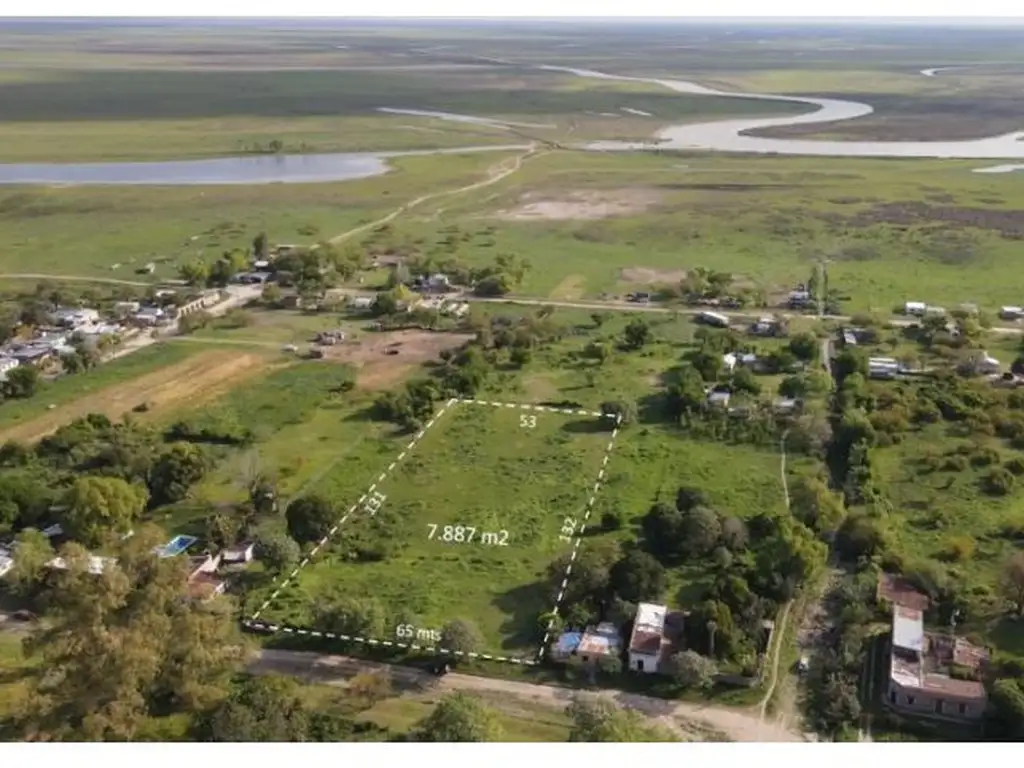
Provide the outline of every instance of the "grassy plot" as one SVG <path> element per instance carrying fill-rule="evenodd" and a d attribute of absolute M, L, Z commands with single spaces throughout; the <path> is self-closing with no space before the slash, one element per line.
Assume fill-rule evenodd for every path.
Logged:
<path fill-rule="evenodd" d="M 807 280 L 818 260 L 826 261 L 830 287 L 848 296 L 847 310 L 891 310 L 893 306 L 914 299 L 949 307 L 972 301 L 989 308 L 1016 303 L 1024 288 L 1013 269 L 1024 230 L 1020 184 L 1010 175 L 975 174 L 979 161 L 890 160 L 712 156 L 677 153 L 607 155 L 555 152 L 532 160 L 518 173 L 489 188 L 486 194 L 446 201 L 441 217 L 395 221 L 395 237 L 424 241 L 423 252 L 444 251 L 453 226 L 471 236 L 459 244 L 457 258 L 472 263 L 489 263 L 497 252 L 521 253 L 535 264 L 517 291 L 557 299 L 589 298 L 675 284 L 697 266 L 732 273 L 735 283 L 762 289 L 771 303 L 782 301 L 795 284 Z"/>
<path fill-rule="evenodd" d="M 339 530 L 330 543 L 264 615 L 264 619 L 309 624 L 315 603 L 342 596 L 376 598 L 390 616 L 384 639 L 393 639 L 397 623 L 413 624 L 419 629 L 438 630 L 449 621 L 461 617 L 472 621 L 483 631 L 486 652 L 530 654 L 540 642 L 538 616 L 552 607 L 552 596 L 542 582 L 546 565 L 570 544 L 561 536 L 566 516 L 581 520 L 610 436 L 606 421 L 597 417 L 460 403 L 444 414 L 400 464 L 381 478 L 347 462 L 326 477 L 320 487 L 346 508 L 371 486 L 386 498 L 376 516 L 360 509 Z M 406 448 L 404 439 L 389 456 L 392 462 Z"/>
<path fill-rule="evenodd" d="M 93 410 L 103 410 L 103 405 L 111 405 L 117 388 L 127 385 L 137 379 L 185 362 L 204 350 L 198 346 L 155 344 L 82 373 L 60 377 L 46 384 L 31 398 L 20 400 L 7 400 L 0 404 L 0 439 L 24 438 L 24 433 L 37 431 L 33 424 L 43 419 L 55 422 L 53 427 Z M 143 400 L 124 404 L 126 411 Z M 48 412 L 51 405 L 58 406 L 54 412 Z"/>
<path fill-rule="evenodd" d="M 155 278 L 177 277 L 177 266 L 200 257 L 210 261 L 231 248 L 250 248 L 254 237 L 263 230 L 275 242 L 312 244 L 375 220 L 417 196 L 471 183 L 485 177 L 486 169 L 503 159 L 502 153 L 397 158 L 392 172 L 376 178 L 341 183 L 240 185 L 192 187 L 63 187 L 0 189 L 0 226 L 5 234 L 0 246 L 0 262 L 4 273 L 44 273 L 135 279 L 134 268 L 150 262 L 156 263 Z"/>

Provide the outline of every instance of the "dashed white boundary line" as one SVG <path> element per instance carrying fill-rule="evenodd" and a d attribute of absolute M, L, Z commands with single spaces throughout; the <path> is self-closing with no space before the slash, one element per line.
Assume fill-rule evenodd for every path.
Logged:
<path fill-rule="evenodd" d="M 537 654 L 538 662 L 542 660 L 546 651 L 554 623 L 556 619 L 567 588 L 574 564 L 577 557 L 588 522 L 591 516 L 598 492 L 605 481 L 606 469 L 615 445 L 618 432 L 621 426 L 621 416 L 614 416 L 615 424 L 609 441 L 606 447 L 598 475 L 587 502 L 585 513 L 577 529 L 570 556 L 552 611 L 552 615 L 545 630 L 545 634 Z"/>
<path fill-rule="evenodd" d="M 388 476 L 450 407 L 460 403 L 483 405 L 496 407 L 615 419 L 615 426 L 604 455 L 598 477 L 587 503 L 585 515 L 575 538 L 570 561 L 552 613 L 556 616 L 588 521 L 619 429 L 620 417 L 601 412 L 575 408 L 559 408 L 535 405 L 460 398 L 452 398 L 421 429 L 398 456 L 377 478 L 300 563 L 275 588 L 250 619 L 243 619 L 243 625 L 253 630 L 354 642 L 376 647 L 396 648 L 468 658 L 511 663 L 526 666 L 534 666 L 540 663 L 548 642 L 554 616 L 549 624 L 536 659 L 457 651 L 437 646 L 431 646 L 362 637 L 289 626 L 260 621 L 259 617 L 288 586 L 330 540 L 347 520 Z"/>

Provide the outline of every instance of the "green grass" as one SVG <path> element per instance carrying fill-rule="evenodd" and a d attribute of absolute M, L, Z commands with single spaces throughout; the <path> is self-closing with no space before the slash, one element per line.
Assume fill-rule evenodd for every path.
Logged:
<path fill-rule="evenodd" d="M 807 281 L 817 259 L 827 259 L 830 286 L 851 297 L 844 306 L 851 311 L 890 308 L 912 298 L 949 307 L 969 300 L 990 308 L 1016 301 L 1024 291 L 1024 280 L 1013 267 L 1024 222 L 1017 212 L 1024 203 L 1018 183 L 1009 175 L 985 176 L 969 172 L 986 162 L 758 157 L 719 157 L 702 154 L 596 156 L 562 152 L 538 158 L 482 195 L 444 202 L 441 217 L 426 218 L 427 211 L 395 222 L 396 237 L 423 239 L 427 251 L 446 237 L 445 228 L 455 226 L 470 234 L 489 231 L 459 246 L 458 257 L 477 263 L 489 262 L 497 251 L 517 252 L 536 264 L 517 291 L 526 295 L 559 297 L 560 284 L 571 278 L 580 298 L 616 295 L 676 278 L 639 279 L 624 272 L 628 268 L 677 273 L 701 266 L 729 272 L 765 290 L 771 300 L 782 300 L 795 283 Z M 541 200 L 569 205 L 564 219 L 513 219 L 508 214 Z M 621 206 L 617 214 L 600 219 L 589 201 Z"/>
<path fill-rule="evenodd" d="M 85 372 L 60 377 L 42 385 L 41 389 L 31 398 L 6 400 L 0 406 L 0 429 L 15 425 L 46 413 L 50 405 L 60 406 L 113 385 L 128 381 L 179 362 L 203 350 L 201 346 L 154 344 Z"/>
<path fill-rule="evenodd" d="M 384 481 L 375 475 L 387 467 L 377 455 L 365 462 L 347 461 L 326 476 L 318 488 L 345 509 L 372 483 L 387 498 L 376 519 L 358 511 L 340 530 L 326 550 L 303 571 L 295 588 L 282 594 L 268 616 L 308 621 L 310 602 L 329 594 L 373 596 L 382 602 L 390 616 L 411 615 L 422 629 L 438 629 L 453 618 L 472 619 L 483 632 L 488 653 L 530 653 L 537 649 L 537 617 L 552 606 L 552 596 L 541 582 L 547 563 L 570 546 L 560 536 L 565 516 L 582 521 L 589 490 L 595 481 L 609 435 L 594 417 L 534 412 L 463 403 L 449 410 Z M 384 537 L 393 550 L 383 562 L 346 562 L 354 536 Z M 475 526 L 477 541 L 462 544 L 441 542 L 445 526 Z M 484 532 L 498 534 L 506 546 L 481 543 Z M 536 428 L 520 427 L 520 415 L 537 415 Z M 408 437 L 392 441 L 391 462 Z M 436 538 L 429 540 L 430 524 L 438 525 Z M 392 638 L 393 625 L 384 639 Z"/>
<path fill-rule="evenodd" d="M 287 151 L 326 152 L 413 149 L 508 142 L 520 135 L 586 138 L 644 138 L 662 123 L 755 114 L 789 114 L 806 110 L 799 105 L 674 94 L 655 85 L 606 82 L 581 87 L 579 77 L 535 69 L 417 70 L 414 63 L 402 71 L 362 69 L 347 70 L 206 71 L 200 76 L 192 69 L 27 70 L 24 77 L 0 80 L 0 160 L 11 162 L 94 160 L 147 160 L 249 153 L 278 139 Z M 380 107 L 421 109 L 500 118 L 539 125 L 511 131 L 406 115 L 382 115 Z M 653 115 L 642 120 L 622 111 L 623 106 Z"/>
<path fill-rule="evenodd" d="M 981 488 L 981 478 L 991 467 L 969 467 L 964 471 L 947 471 L 923 472 L 919 463 L 925 456 L 950 453 L 967 440 L 948 436 L 945 425 L 934 425 L 907 436 L 899 445 L 872 450 L 872 468 L 881 488 L 891 502 L 895 512 L 887 517 L 885 527 L 893 550 L 902 553 L 909 560 L 942 560 L 950 542 L 961 537 L 976 541 L 978 547 L 972 557 L 950 566 L 964 580 L 976 606 L 986 605 L 994 614 L 999 609 L 994 588 L 1006 561 L 1015 550 L 1013 543 L 1000 535 L 1001 526 L 1018 522 L 1024 509 L 1024 500 L 1019 491 L 1004 497 L 986 495 Z M 1003 462 L 1022 454 L 996 438 L 984 442 L 999 451 Z"/>

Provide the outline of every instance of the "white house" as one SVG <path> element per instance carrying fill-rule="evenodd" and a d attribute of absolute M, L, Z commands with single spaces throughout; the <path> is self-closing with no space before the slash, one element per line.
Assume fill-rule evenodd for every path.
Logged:
<path fill-rule="evenodd" d="M 927 310 L 927 305 L 923 302 L 909 301 L 904 304 L 904 313 L 908 315 L 920 316 L 924 316 Z"/>
<path fill-rule="evenodd" d="M 975 362 L 975 369 L 981 374 L 997 374 L 1001 372 L 1001 364 L 999 360 L 992 357 L 983 351 L 979 356 Z"/>
<path fill-rule="evenodd" d="M 629 670 L 651 674 L 658 672 L 661 661 L 667 608 L 664 606 L 639 602 L 629 645 Z"/>
<path fill-rule="evenodd" d="M 223 550 L 221 554 L 220 561 L 222 565 L 242 564 L 251 562 L 254 558 L 255 542 L 243 542 Z"/>
<path fill-rule="evenodd" d="M 14 566 L 14 562 L 11 551 L 3 547 L 0 547 L 0 577 L 2 577 L 8 573 Z"/>
<path fill-rule="evenodd" d="M 898 361 L 892 358 L 869 358 L 868 364 L 869 370 L 869 378 L 882 379 L 891 379 L 896 378 L 900 367 Z"/>
<path fill-rule="evenodd" d="M 165 318 L 165 314 L 164 310 L 158 307 L 147 306 L 132 315 L 134 321 L 142 325 L 156 325 L 162 322 Z"/>
<path fill-rule="evenodd" d="M 999 313 L 1000 318 L 1009 321 L 1018 320 L 1024 317 L 1024 308 L 1017 306 L 1002 306 Z"/>
<path fill-rule="evenodd" d="M 349 297 L 348 304 L 352 309 L 365 310 L 370 308 L 374 305 L 375 297 L 360 296 Z"/>
<path fill-rule="evenodd" d="M 737 356 L 733 353 L 728 353 L 722 356 L 723 365 L 727 371 L 731 373 L 735 369 L 737 362 Z"/>

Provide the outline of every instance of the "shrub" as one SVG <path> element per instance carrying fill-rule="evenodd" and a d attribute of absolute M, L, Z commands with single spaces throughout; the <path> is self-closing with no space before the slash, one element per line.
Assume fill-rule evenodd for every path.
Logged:
<path fill-rule="evenodd" d="M 967 471 L 970 462 L 966 456 L 959 454 L 954 454 L 947 457 L 941 468 L 946 471 L 958 472 Z"/>
<path fill-rule="evenodd" d="M 952 562 L 957 562 L 969 559 L 972 557 L 976 549 L 976 544 L 973 538 L 964 536 L 951 538 L 947 543 L 942 553 L 944 558 Z"/>
<path fill-rule="evenodd" d="M 970 464 L 976 467 L 992 466 L 1000 463 L 1001 457 L 998 451 L 994 449 L 985 447 L 980 447 L 970 455 Z"/>
<path fill-rule="evenodd" d="M 1004 464 L 1005 469 L 1014 475 L 1019 476 L 1024 474 L 1024 457 L 1015 457 L 1007 461 L 1005 465 Z"/>
<path fill-rule="evenodd" d="M 1014 484 L 1014 476 L 1008 471 L 1000 466 L 988 472 L 983 481 L 983 486 L 986 492 L 993 495 L 1006 495 L 1012 491 Z"/>

